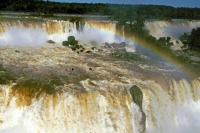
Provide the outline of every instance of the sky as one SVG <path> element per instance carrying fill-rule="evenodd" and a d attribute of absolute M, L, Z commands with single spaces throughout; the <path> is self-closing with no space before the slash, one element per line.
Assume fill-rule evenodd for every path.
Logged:
<path fill-rule="evenodd" d="M 123 4 L 145 4 L 162 5 L 166 5 L 176 7 L 196 7 L 200 8 L 200 0 L 49 0 L 52 1 L 61 2 L 65 2 L 72 3 L 70 2 L 85 3 L 106 3 Z"/>

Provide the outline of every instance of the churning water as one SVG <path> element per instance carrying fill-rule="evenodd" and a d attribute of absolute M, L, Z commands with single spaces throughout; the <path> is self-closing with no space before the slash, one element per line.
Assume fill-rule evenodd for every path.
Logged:
<path fill-rule="evenodd" d="M 125 61 L 115 60 L 110 58 L 107 50 L 99 52 L 95 50 L 93 54 L 83 53 L 77 53 L 66 47 L 61 46 L 60 43 L 70 35 L 74 35 L 80 44 L 88 44 L 87 49 L 90 46 L 102 46 L 104 42 L 110 43 L 120 41 L 119 37 L 116 41 L 116 23 L 97 21 L 87 21 L 81 29 L 74 23 L 67 21 L 47 21 L 38 23 L 34 22 L 29 22 L 14 21 L 10 22 L 0 22 L 0 63 L 3 64 L 4 69 L 0 69 L 0 74 L 4 76 L 10 72 L 18 78 L 13 82 L 8 82 L 0 86 L 0 133 L 78 133 L 82 132 L 87 133 L 198 133 L 200 130 L 200 95 L 200 78 L 193 79 L 181 77 L 177 71 L 159 64 L 137 61 Z M 52 84 L 44 91 L 40 85 L 40 81 L 45 84 Z M 157 24 L 158 22 L 146 24 L 147 28 Z M 46 44 L 47 39 L 55 42 L 57 44 Z M 156 34 L 153 28 L 149 28 L 151 34 Z M 139 89 L 133 89 L 132 94 L 130 90 L 135 87 Z M 20 83 L 24 83 L 20 87 Z M 70 70 L 74 68 L 73 72 Z"/>

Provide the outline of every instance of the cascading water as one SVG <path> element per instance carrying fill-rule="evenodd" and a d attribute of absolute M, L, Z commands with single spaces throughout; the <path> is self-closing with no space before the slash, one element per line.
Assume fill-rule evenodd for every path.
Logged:
<path fill-rule="evenodd" d="M 31 45 L 44 44 L 48 39 L 60 43 L 65 40 L 66 40 L 68 36 L 72 35 L 74 36 L 83 43 L 90 43 L 94 41 L 100 44 L 104 43 L 105 42 L 110 42 L 108 43 L 114 42 L 115 36 L 115 23 L 104 22 L 90 21 L 86 21 L 84 27 L 84 28 L 81 32 L 77 30 L 76 25 L 76 23 L 74 23 L 67 21 L 55 21 L 39 22 L 35 23 L 31 22 L 25 22 L 15 21 L 13 22 L 0 22 L 0 31 L 1 35 L 0 40 L 1 45 L 20 45 L 18 44 L 27 45 Z M 25 41 L 24 43 L 21 41 Z"/>
<path fill-rule="evenodd" d="M 122 35 L 124 41 L 124 24 L 122 27 Z"/>
<path fill-rule="evenodd" d="M 175 69 L 169 68 L 162 64 L 137 61 L 124 61 L 111 59 L 106 50 L 99 52 L 95 50 L 93 54 L 83 53 L 77 53 L 66 47 L 59 45 L 60 42 L 67 39 L 68 35 L 73 35 L 82 43 L 100 44 L 115 41 L 116 27 L 115 23 L 106 22 L 86 21 L 83 30 L 77 30 L 76 24 L 66 21 L 28 22 L 15 21 L 11 22 L 0 22 L 0 28 L 1 33 L 0 40 L 0 65 L 0 77 L 1 84 L 0 89 L 0 133 L 66 133 L 78 133 L 82 132 L 87 133 L 105 133 L 103 132 L 114 133 L 198 133 L 200 130 L 199 124 L 200 106 L 200 78 L 193 79 L 184 77 Z M 50 39 L 58 44 L 46 44 L 45 42 Z M 140 57 L 147 60 L 147 57 Z M 34 47 L 39 45 L 41 47 Z"/>
<path fill-rule="evenodd" d="M 184 80 L 180 80 L 182 81 L 171 81 L 171 83 L 169 83 L 169 90 L 165 91 L 164 91 L 162 87 L 154 83 L 153 84 L 151 89 L 146 89 L 143 91 L 145 98 L 143 99 L 145 99 L 143 103 L 144 109 L 146 116 L 147 119 L 146 124 L 147 125 L 146 130 L 147 133 L 170 133 L 168 132 L 175 133 L 198 133 L 200 129 L 199 126 L 200 119 L 197 117 L 200 113 L 199 111 L 200 109 L 199 95 L 200 93 L 199 80 L 195 80 L 191 82 L 188 82 Z"/>
<path fill-rule="evenodd" d="M 187 33 L 191 31 L 194 28 L 200 27 L 200 21 L 179 20 L 176 20 L 172 21 L 151 21 L 153 22 L 149 21 L 145 22 L 145 26 L 149 31 L 150 35 L 151 35 L 157 38 L 157 39 L 161 37 L 166 37 L 168 36 L 172 38 L 173 39 L 178 39 L 180 35 L 181 35 L 185 32 Z"/>

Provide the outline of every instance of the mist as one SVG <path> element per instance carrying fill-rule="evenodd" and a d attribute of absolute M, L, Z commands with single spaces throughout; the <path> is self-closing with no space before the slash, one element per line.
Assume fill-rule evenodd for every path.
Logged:
<path fill-rule="evenodd" d="M 89 29 L 85 28 L 84 30 L 80 32 L 78 31 L 72 31 L 68 33 L 64 33 L 60 34 L 59 33 L 55 33 L 51 35 L 50 34 L 48 39 L 51 40 L 55 41 L 57 43 L 63 43 L 61 42 L 67 40 L 68 36 L 74 36 L 77 41 L 78 39 L 79 43 L 81 43 L 91 45 L 97 45 L 99 46 L 103 44 L 101 43 L 109 42 L 107 43 L 112 43 L 118 40 L 115 40 L 115 33 L 110 33 L 106 31 L 95 29 Z M 95 41 L 95 44 L 94 43 Z"/>
<path fill-rule="evenodd" d="M 58 31 L 60 30 L 60 32 L 55 32 L 51 34 L 50 34 L 46 31 L 40 27 L 34 28 L 31 27 L 27 28 L 23 26 L 24 27 L 20 28 L 16 27 L 9 27 L 0 37 L 0 46 L 43 46 L 46 44 L 47 40 L 51 40 L 58 44 L 61 44 L 62 42 L 67 40 L 68 36 L 75 36 L 76 40 L 83 44 L 94 45 L 99 46 L 106 42 L 111 43 L 115 42 L 119 42 L 120 39 L 115 39 L 115 28 L 113 25 L 113 29 L 107 29 L 95 28 L 87 26 L 86 25 L 82 31 L 77 31 L 75 27 L 68 31 L 61 31 L 64 29 L 57 29 Z"/>
<path fill-rule="evenodd" d="M 150 22 L 146 22 L 145 25 L 148 30 L 149 30 L 150 35 L 151 35 L 157 38 L 158 40 L 161 37 L 166 37 L 168 36 L 172 38 L 173 39 L 177 40 L 182 35 L 186 32 L 186 33 L 190 33 L 193 28 L 195 28 L 200 27 L 200 22 L 198 21 L 177 21 L 175 20 L 171 22 L 165 21 L 155 21 L 152 23 Z"/>
<path fill-rule="evenodd" d="M 48 34 L 42 30 L 38 28 L 27 28 L 27 29 L 23 27 L 23 28 L 14 27 L 10 27 L 9 29 L 4 32 L 0 37 L 0 45 L 3 46 L 41 46 L 45 44 L 45 43 L 48 39 Z"/>

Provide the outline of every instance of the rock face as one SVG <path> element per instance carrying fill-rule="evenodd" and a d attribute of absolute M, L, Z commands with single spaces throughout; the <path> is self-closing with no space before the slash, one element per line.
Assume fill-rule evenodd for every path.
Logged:
<path fill-rule="evenodd" d="M 111 52 L 115 52 L 122 53 L 126 52 L 126 51 L 125 47 L 128 45 L 124 42 L 118 43 L 112 43 L 110 44 L 106 42 L 104 46 L 103 47 L 103 48 L 110 49 Z"/>
<path fill-rule="evenodd" d="M 146 116 L 142 109 L 142 106 L 143 94 L 140 88 L 135 85 L 133 85 L 130 89 L 130 93 L 132 97 L 134 103 L 138 105 L 139 106 L 142 113 L 142 118 L 140 122 L 140 125 L 144 127 L 142 128 L 140 128 L 144 130 L 142 132 L 146 131 L 145 130 L 146 122 Z"/>
<path fill-rule="evenodd" d="M 110 44 L 106 42 L 104 48 L 111 48 L 115 49 L 116 48 L 121 49 L 119 48 L 124 48 L 128 45 L 124 42 L 118 43 L 112 43 Z"/>
<path fill-rule="evenodd" d="M 142 105 L 143 95 L 141 90 L 139 89 L 141 88 L 139 88 L 135 85 L 130 88 L 130 93 L 135 104 L 136 103 L 140 108 L 141 109 L 142 109 Z"/>
<path fill-rule="evenodd" d="M 127 47 L 128 48 L 130 47 L 124 42 L 120 42 L 122 43 L 114 43 L 108 44 L 110 43 L 104 43 L 106 44 L 102 47 L 105 49 L 108 49 L 110 52 L 110 56 L 118 60 L 125 61 L 132 61 L 130 60 L 138 61 L 142 61 L 145 59 L 138 53 L 136 53 L 131 51 L 127 51 Z"/>
<path fill-rule="evenodd" d="M 51 40 L 48 40 L 47 43 L 51 44 L 55 44 L 55 42 Z"/>
<path fill-rule="evenodd" d="M 110 46 L 112 46 L 114 48 L 123 48 L 127 45 L 126 44 L 125 42 L 120 42 L 122 43 L 111 43 Z"/>

